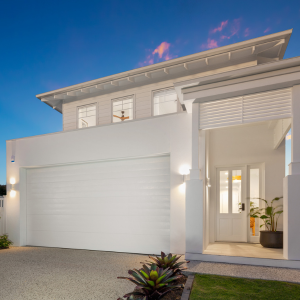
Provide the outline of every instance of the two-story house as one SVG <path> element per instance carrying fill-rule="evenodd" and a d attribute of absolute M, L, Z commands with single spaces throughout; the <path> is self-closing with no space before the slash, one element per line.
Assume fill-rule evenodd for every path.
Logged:
<path fill-rule="evenodd" d="M 188 259 L 231 262 L 260 265 L 300 267 L 300 241 L 298 232 L 300 227 L 300 79 L 300 57 L 282 59 L 293 30 L 289 30 L 147 66 L 37 95 L 40 100 L 63 115 L 63 131 L 55 133 L 7 141 L 7 186 L 8 190 L 6 228 L 15 245 L 26 245 L 138 253 L 157 253 L 161 251 L 185 254 Z M 283 213 L 277 228 L 284 231 L 284 250 L 267 249 L 258 245 L 260 221 L 256 220 L 255 226 L 250 227 L 250 197 L 257 207 L 264 207 L 264 202 L 254 198 L 270 199 L 283 195 Z M 292 127 L 292 158 L 289 175 L 285 176 L 285 136 Z"/>

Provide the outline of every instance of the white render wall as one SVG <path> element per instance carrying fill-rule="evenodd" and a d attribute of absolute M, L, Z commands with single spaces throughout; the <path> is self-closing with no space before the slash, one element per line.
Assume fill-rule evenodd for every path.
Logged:
<path fill-rule="evenodd" d="M 170 153 L 171 180 L 170 185 L 171 202 L 170 211 L 171 232 L 170 236 L 171 252 L 180 253 L 185 253 L 185 194 L 181 191 L 182 177 L 179 172 L 181 165 L 191 165 L 191 114 L 183 113 L 176 114 L 101 126 L 20 139 L 13 142 L 7 140 L 7 183 L 12 176 L 16 179 L 15 189 L 17 193 L 13 199 L 9 195 L 10 186 L 8 183 L 7 210 L 7 231 L 16 246 L 26 244 L 26 168 L 31 167 L 50 166 L 90 161 L 99 161 L 108 159 L 142 157 Z M 10 162 L 12 150 L 15 146 L 15 163 Z"/>
<path fill-rule="evenodd" d="M 211 185 L 209 189 L 210 207 L 210 242 L 215 242 L 215 237 L 214 233 L 216 220 L 216 167 L 224 166 L 254 164 L 265 163 L 265 199 L 270 200 L 279 196 L 283 196 L 283 179 L 285 176 L 285 147 L 284 140 L 276 150 L 274 150 L 274 129 L 270 128 L 268 122 L 262 123 L 256 123 L 249 125 L 243 125 L 210 130 L 209 131 L 209 174 Z M 283 226 L 282 215 L 278 223 L 278 230 L 282 230 Z M 277 204 L 283 204 L 282 200 Z"/>

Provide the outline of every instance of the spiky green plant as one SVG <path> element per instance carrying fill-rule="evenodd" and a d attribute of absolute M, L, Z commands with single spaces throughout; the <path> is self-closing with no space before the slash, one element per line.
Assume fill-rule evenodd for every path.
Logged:
<path fill-rule="evenodd" d="M 159 267 L 164 269 L 168 268 L 173 271 L 173 274 L 181 274 L 181 270 L 182 271 L 188 268 L 185 267 L 182 267 L 183 264 L 191 262 L 189 261 L 182 261 L 178 262 L 178 261 L 181 257 L 181 255 L 172 255 L 171 253 L 167 255 L 163 252 L 161 252 L 161 256 L 160 257 L 156 256 L 155 257 L 149 256 L 150 259 L 154 261 L 155 265 Z M 146 263 L 147 265 L 151 265 L 153 262 L 151 262 L 147 261 Z"/>
<path fill-rule="evenodd" d="M 124 298 L 129 299 L 134 296 L 141 296 L 143 300 L 152 300 L 161 299 L 161 297 L 169 292 L 174 289 L 181 288 L 183 285 L 171 285 L 171 283 L 178 279 L 182 277 L 182 275 L 177 275 L 173 276 L 173 271 L 168 268 L 164 269 L 160 268 L 153 264 L 149 267 L 144 264 L 142 269 L 138 270 L 137 269 L 129 270 L 128 273 L 133 277 L 117 277 L 120 279 L 125 279 L 130 281 L 136 284 L 136 288 L 134 292 L 129 293 L 123 296 Z"/>

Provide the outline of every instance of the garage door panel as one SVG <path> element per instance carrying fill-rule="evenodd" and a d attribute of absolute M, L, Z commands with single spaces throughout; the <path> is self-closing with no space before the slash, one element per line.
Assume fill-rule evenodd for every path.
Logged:
<path fill-rule="evenodd" d="M 170 185 L 169 177 L 165 182 L 136 182 L 132 183 L 129 179 L 127 183 L 123 183 L 121 180 L 108 183 L 103 183 L 100 181 L 91 181 L 90 183 L 86 182 L 83 186 L 82 184 L 79 185 L 75 183 L 70 183 L 65 185 L 61 183 L 56 185 L 56 184 L 52 182 L 50 186 L 45 183 L 41 185 L 37 184 L 33 185 L 28 185 L 30 191 L 36 194 L 41 193 L 45 194 L 46 193 L 74 192 L 89 191 L 93 191 L 98 190 L 100 186 L 102 190 L 110 190 L 117 186 L 119 190 L 125 190 L 127 191 L 132 190 L 137 191 L 135 190 L 155 189 L 159 188 L 164 189 L 169 189 Z"/>
<path fill-rule="evenodd" d="M 38 182 L 32 183 L 28 182 L 28 186 L 31 188 L 50 188 L 50 187 L 54 188 L 66 187 L 71 186 L 72 187 L 77 185 L 73 183 L 79 182 L 82 186 L 104 185 L 102 186 L 111 185 L 111 178 L 105 178 L 99 179 L 94 177 L 88 181 L 82 181 L 82 177 L 80 180 L 71 180 L 69 177 L 68 180 L 61 181 L 56 178 L 51 177 L 48 181 L 43 178 Z M 149 176 L 147 175 L 135 177 L 135 183 L 144 184 L 148 184 L 148 185 L 159 182 L 169 184 L 170 180 L 169 174 L 157 176 L 157 175 L 153 176 Z M 123 177 L 121 178 L 116 178 L 114 181 L 121 185 L 132 184 L 132 177 Z"/>
<path fill-rule="evenodd" d="M 167 189 L 156 190 L 152 189 L 154 190 L 135 190 L 137 191 L 131 190 L 125 191 L 127 196 L 129 197 L 133 197 L 156 196 L 166 196 L 169 194 L 169 190 Z M 83 200 L 90 197 L 96 197 L 93 195 L 97 192 L 96 191 L 91 191 L 91 190 L 87 192 L 81 191 L 83 192 L 70 192 L 52 193 L 51 198 L 57 199 L 62 198 L 68 197 L 69 198 L 78 197 L 82 199 Z M 104 197 L 117 197 L 122 198 L 124 194 L 124 191 L 114 190 L 107 190 L 105 191 L 98 191 L 97 193 L 97 197 L 99 198 Z M 30 197 L 29 200 L 47 199 L 50 196 L 41 193 L 37 193 L 34 197 Z"/>
<path fill-rule="evenodd" d="M 143 160 L 138 163 L 130 161 L 130 164 L 126 160 L 126 165 L 120 165 L 125 161 L 109 162 L 101 162 L 102 165 L 100 169 L 92 163 L 86 164 L 71 165 L 65 166 L 60 166 L 59 169 L 54 169 L 51 167 L 40 170 L 31 173 L 29 177 L 29 183 L 33 179 L 34 181 L 44 179 L 49 179 L 52 177 L 57 178 L 61 178 L 67 180 L 71 175 L 72 180 L 77 178 L 81 175 L 85 175 L 92 179 L 94 175 L 105 178 L 108 176 L 113 177 L 125 176 L 129 173 L 136 174 L 139 172 L 146 172 L 148 176 L 152 174 L 155 175 L 163 172 L 167 173 L 166 171 L 170 165 L 167 159 L 162 162 L 157 162 L 145 164 Z"/>
<path fill-rule="evenodd" d="M 116 207 L 116 205 L 109 205 L 107 209 L 103 209 L 100 205 L 98 206 L 94 205 L 89 208 L 86 208 L 78 205 L 70 208 L 66 205 L 57 205 L 55 209 L 50 206 L 46 207 L 42 207 L 32 208 L 28 214 L 29 216 L 38 214 L 45 215 L 53 215 L 51 214 L 60 215 L 66 214 L 71 215 L 77 215 L 82 217 L 94 215 L 103 216 L 107 215 L 114 216 L 120 216 L 125 213 L 129 216 L 136 216 L 137 214 L 142 216 L 146 216 L 150 214 L 160 216 L 164 216 L 169 213 L 170 208 L 165 206 L 158 206 L 155 208 L 151 207 L 133 206 L 127 206 L 129 207 L 122 206 Z"/>
<path fill-rule="evenodd" d="M 88 220 L 79 219 L 77 216 L 67 215 L 57 215 L 55 216 L 48 215 L 44 216 L 33 216 L 28 224 L 28 230 L 33 231 L 44 231 L 46 235 L 50 232 L 77 232 L 84 233 L 93 232 L 99 234 L 147 234 L 149 224 L 151 224 L 151 231 L 158 235 L 169 235 L 169 228 L 170 224 L 166 222 L 160 222 L 158 217 L 143 217 L 135 218 L 137 217 L 130 218 L 122 216 L 101 216 L 101 219 L 97 216 L 89 216 Z M 138 221 L 139 226 L 136 225 Z"/>
<path fill-rule="evenodd" d="M 169 251 L 169 245 L 168 241 L 169 235 L 163 236 L 158 236 L 154 235 L 150 236 L 140 235 L 132 235 L 116 234 L 112 236 L 108 234 L 95 235 L 94 233 L 88 233 L 84 234 L 76 232 L 50 232 L 47 236 L 42 232 L 37 231 L 32 235 L 28 237 L 32 245 L 42 244 L 39 246 L 80 249 L 84 249 L 108 251 L 115 251 L 111 249 L 119 249 L 118 252 L 141 253 L 157 254 L 157 250 L 153 241 L 157 241 L 161 246 L 162 251 L 167 252 Z"/>
<path fill-rule="evenodd" d="M 158 253 L 162 250 L 169 252 L 170 236 L 170 167 L 169 156 L 143 158 L 82 164 L 34 169 L 27 170 L 27 245 L 60 247 L 141 253 Z"/>
<path fill-rule="evenodd" d="M 76 170 L 69 174 L 62 174 L 62 172 L 53 173 L 53 174 L 46 176 L 43 174 L 39 174 L 39 176 L 32 176 L 28 178 L 28 183 L 41 183 L 46 182 L 44 183 L 53 182 L 72 182 L 77 181 L 81 182 L 84 177 L 84 180 L 95 180 L 96 177 L 98 181 L 99 180 L 103 180 L 107 181 L 112 179 L 119 180 L 129 178 L 135 179 L 139 179 L 141 176 L 146 177 L 151 177 L 156 178 L 154 177 L 165 175 L 165 176 L 169 175 L 168 169 L 151 169 L 149 170 L 131 170 L 133 171 L 128 170 L 122 172 L 121 170 L 113 172 L 106 171 L 101 173 L 86 173 L 80 172 Z"/>

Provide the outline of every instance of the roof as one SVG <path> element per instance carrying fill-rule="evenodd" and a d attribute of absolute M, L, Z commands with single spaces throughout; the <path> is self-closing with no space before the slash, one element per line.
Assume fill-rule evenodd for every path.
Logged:
<path fill-rule="evenodd" d="M 283 59 L 292 31 L 292 29 L 281 32 L 249 40 L 205 51 L 139 68 L 89 81 L 59 89 L 36 95 L 36 97 L 58 111 L 62 113 L 62 102 L 66 103 L 90 97 L 127 89 L 153 83 L 160 81 L 178 78 L 229 66 L 248 62 L 255 61 L 259 64 Z"/>

